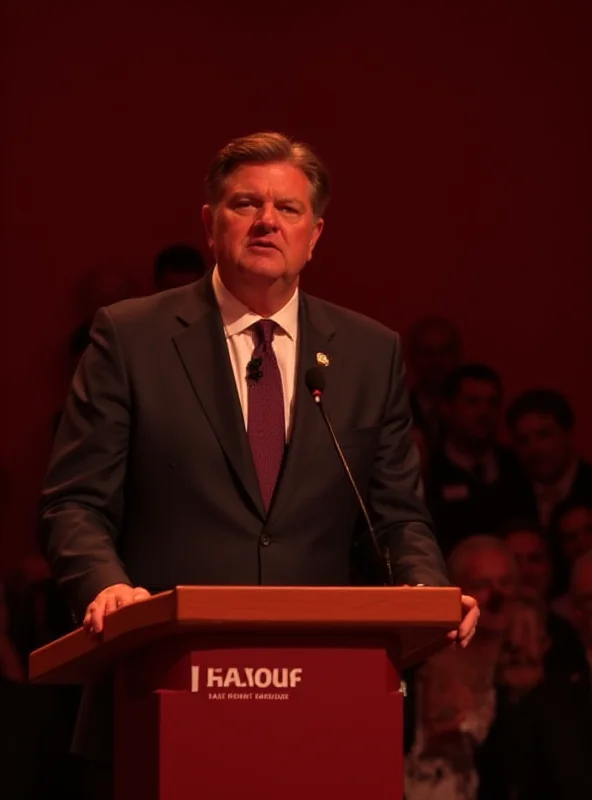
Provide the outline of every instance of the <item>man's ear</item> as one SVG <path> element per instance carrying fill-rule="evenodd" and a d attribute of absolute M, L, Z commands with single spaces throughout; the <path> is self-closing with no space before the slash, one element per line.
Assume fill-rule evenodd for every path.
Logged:
<path fill-rule="evenodd" d="M 204 227 L 208 244 L 211 250 L 213 247 L 213 223 L 214 215 L 212 207 L 209 205 L 204 205 L 201 212 L 202 220 Z"/>
<path fill-rule="evenodd" d="M 324 226 L 324 222 L 323 218 L 318 218 L 314 225 L 309 247 L 308 258 L 307 260 L 310 261 L 313 255 L 313 251 L 320 236 L 322 232 Z"/>

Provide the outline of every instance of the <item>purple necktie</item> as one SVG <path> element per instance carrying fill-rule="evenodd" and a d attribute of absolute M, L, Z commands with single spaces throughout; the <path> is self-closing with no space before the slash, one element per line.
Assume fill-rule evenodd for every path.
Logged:
<path fill-rule="evenodd" d="M 248 393 L 248 417 L 247 430 L 265 509 L 269 508 L 281 468 L 285 446 L 285 426 L 283 393 L 281 375 L 272 345 L 274 334 L 277 325 L 273 320 L 265 319 L 259 321 L 252 326 L 256 343 L 247 371 Z"/>

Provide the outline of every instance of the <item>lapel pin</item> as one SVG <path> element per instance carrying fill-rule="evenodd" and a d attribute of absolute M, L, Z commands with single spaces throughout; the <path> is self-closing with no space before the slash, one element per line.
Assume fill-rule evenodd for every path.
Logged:
<path fill-rule="evenodd" d="M 324 353 L 320 352 L 316 353 L 316 358 L 317 364 L 321 366 L 328 367 L 330 363 L 329 357 Z"/>

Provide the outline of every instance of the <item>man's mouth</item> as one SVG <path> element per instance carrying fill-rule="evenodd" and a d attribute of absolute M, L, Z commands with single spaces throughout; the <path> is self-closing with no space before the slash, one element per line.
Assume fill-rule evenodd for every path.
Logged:
<path fill-rule="evenodd" d="M 278 249 L 275 244 L 269 241 L 265 240 L 255 240 L 249 243 L 249 247 L 263 248 L 266 249 Z"/>

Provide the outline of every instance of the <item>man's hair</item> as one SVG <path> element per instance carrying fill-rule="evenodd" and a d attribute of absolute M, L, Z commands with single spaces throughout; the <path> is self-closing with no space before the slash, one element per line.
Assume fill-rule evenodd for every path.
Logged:
<path fill-rule="evenodd" d="M 445 398 L 452 400 L 458 395 L 461 389 L 463 381 L 470 380 L 485 382 L 493 384 L 500 395 L 502 394 L 503 390 L 502 380 L 498 373 L 492 368 L 482 363 L 470 363 L 461 366 L 454 370 L 447 378 L 443 387 L 443 393 Z"/>
<path fill-rule="evenodd" d="M 493 550 L 503 553 L 507 557 L 513 571 L 516 572 L 516 566 L 514 558 L 508 547 L 499 537 L 493 535 L 477 534 L 468 537 L 457 544 L 453 549 L 448 558 L 447 563 L 449 574 L 452 582 L 462 585 L 464 572 L 465 568 L 464 563 L 467 557 L 475 553 L 487 552 Z"/>
<path fill-rule="evenodd" d="M 519 395 L 511 404 L 507 410 L 506 419 L 508 428 L 512 430 L 525 415 L 533 413 L 552 417 L 563 430 L 568 431 L 572 429 L 575 421 L 573 410 L 565 396 L 556 390 L 543 388 L 528 390 Z"/>
<path fill-rule="evenodd" d="M 195 247 L 185 244 L 174 244 L 165 248 L 159 252 L 156 258 L 154 266 L 154 278 L 158 281 L 167 271 L 171 270 L 177 272 L 194 274 L 198 277 L 202 277 L 205 273 L 206 269 L 202 255 Z"/>
<path fill-rule="evenodd" d="M 222 196 L 225 180 L 241 166 L 249 164 L 267 164 L 277 162 L 288 162 L 301 170 L 310 182 L 312 189 L 311 202 L 314 215 L 318 218 L 322 216 L 329 201 L 330 189 L 329 175 L 323 163 L 307 144 L 293 140 L 278 132 L 260 132 L 234 139 L 219 151 L 211 164 L 206 176 L 206 202 L 211 205 L 216 205 Z"/>

